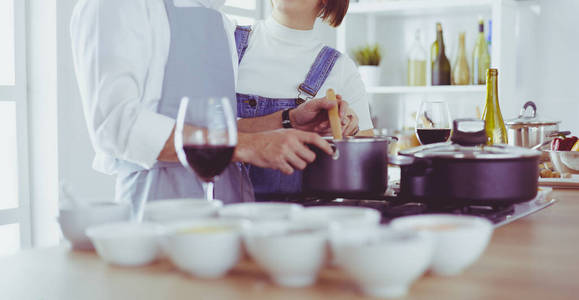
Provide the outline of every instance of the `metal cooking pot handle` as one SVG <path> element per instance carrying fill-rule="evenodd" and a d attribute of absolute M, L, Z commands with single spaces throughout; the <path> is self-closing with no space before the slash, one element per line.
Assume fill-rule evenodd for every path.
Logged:
<path fill-rule="evenodd" d="M 333 151 L 332 158 L 334 160 L 338 160 L 340 156 L 340 152 L 336 145 L 332 141 L 328 141 Z"/>
<path fill-rule="evenodd" d="M 401 155 L 388 155 L 388 163 L 398 166 L 408 166 L 413 164 L 415 159 L 413 157 Z"/>
<path fill-rule="evenodd" d="M 525 103 L 522 108 L 519 117 L 521 118 L 525 117 L 526 118 L 535 118 L 536 116 L 536 112 L 537 108 L 535 103 L 533 101 L 529 101 Z M 528 107 L 531 107 L 532 109 L 532 113 L 530 117 L 526 117 L 525 115 Z"/>

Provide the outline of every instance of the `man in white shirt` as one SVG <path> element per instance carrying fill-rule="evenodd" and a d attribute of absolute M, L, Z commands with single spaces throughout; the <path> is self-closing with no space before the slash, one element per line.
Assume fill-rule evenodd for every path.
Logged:
<path fill-rule="evenodd" d="M 90 136 L 97 153 L 94 164 L 96 170 L 109 174 L 117 174 L 117 198 L 129 198 L 134 202 L 154 200 L 172 196 L 177 197 L 197 196 L 182 191 L 179 182 L 161 182 L 176 186 L 170 193 L 148 191 L 151 186 L 159 185 L 157 177 L 151 178 L 150 173 L 159 162 L 177 162 L 173 141 L 175 118 L 158 113 L 157 109 L 162 98 L 165 73 L 171 41 L 171 30 L 166 8 L 173 1 L 153 0 L 80 0 L 74 12 L 71 23 L 71 32 L 74 61 Z M 331 154 L 331 147 L 317 134 L 294 130 L 285 130 L 254 133 L 240 133 L 238 144 L 234 156 L 234 161 L 245 162 L 262 167 L 278 169 L 290 174 L 295 169 L 302 169 L 316 157 L 306 144 L 313 144 Z M 293 122 L 309 123 L 325 110 L 336 105 L 322 98 L 295 110 L 292 117 Z M 175 7 L 201 7 L 217 9 L 222 7 L 224 0 L 174 0 Z M 236 77 L 238 59 L 233 36 L 234 25 L 225 18 L 223 22 L 230 47 L 231 63 Z M 227 202 L 250 201 L 247 193 L 242 193 L 231 199 L 221 199 Z M 339 110 L 343 112 L 348 108 L 345 102 Z M 167 177 L 172 180 L 187 173 Z M 185 77 L 183 84 L 190 84 Z"/>

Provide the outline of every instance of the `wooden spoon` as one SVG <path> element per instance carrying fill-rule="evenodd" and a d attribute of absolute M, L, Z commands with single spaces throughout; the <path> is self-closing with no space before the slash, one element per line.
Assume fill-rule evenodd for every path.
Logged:
<path fill-rule="evenodd" d="M 336 106 L 328 111 L 328 116 L 334 140 L 342 140 L 343 138 L 342 134 L 341 121 L 339 115 L 339 109 L 337 104 Z M 335 93 L 333 89 L 328 89 L 326 95 L 327 100 L 337 101 L 337 99 Z"/>

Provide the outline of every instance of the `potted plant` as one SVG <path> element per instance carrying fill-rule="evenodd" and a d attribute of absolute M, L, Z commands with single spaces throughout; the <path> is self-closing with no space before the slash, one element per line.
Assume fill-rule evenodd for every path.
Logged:
<path fill-rule="evenodd" d="M 376 45 L 369 45 L 355 49 L 353 53 L 354 58 L 359 65 L 358 69 L 362 79 L 366 86 L 378 86 L 380 81 L 380 70 L 379 66 L 382 56 L 382 51 L 379 45 L 375 44 Z"/>

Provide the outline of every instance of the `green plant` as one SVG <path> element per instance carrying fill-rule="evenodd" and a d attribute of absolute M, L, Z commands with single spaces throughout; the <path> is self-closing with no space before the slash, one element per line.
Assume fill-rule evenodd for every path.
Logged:
<path fill-rule="evenodd" d="M 375 44 L 376 45 L 369 45 L 357 48 L 353 51 L 353 55 L 358 64 L 362 66 L 379 66 L 382 56 L 382 51 L 379 45 Z"/>

